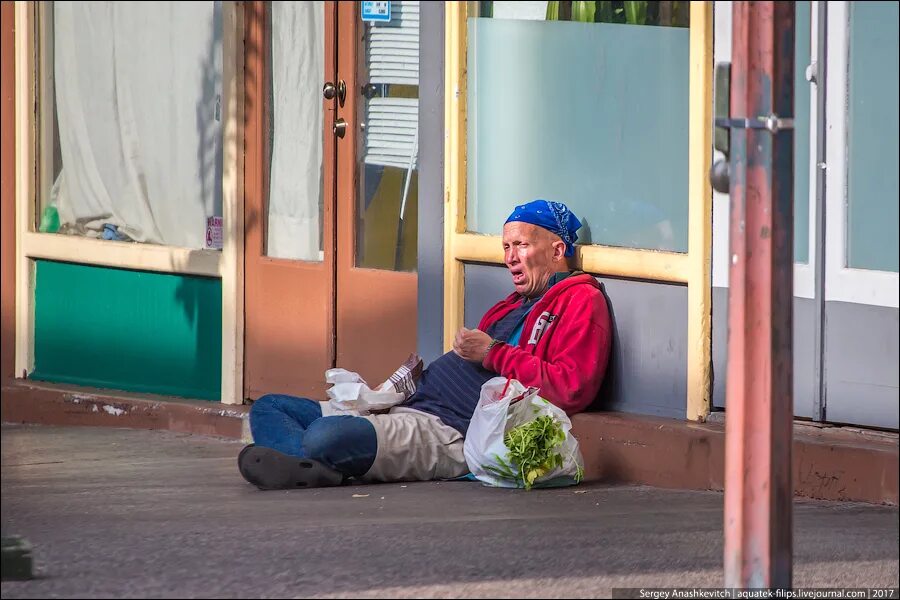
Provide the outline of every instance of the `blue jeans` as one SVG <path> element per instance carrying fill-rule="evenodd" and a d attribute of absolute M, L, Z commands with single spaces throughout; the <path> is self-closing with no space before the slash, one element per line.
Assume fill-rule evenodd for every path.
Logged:
<path fill-rule="evenodd" d="M 320 404 L 313 400 L 278 394 L 266 394 L 253 403 L 250 412 L 251 431 L 256 445 L 272 448 L 286 454 L 318 461 L 350 477 L 363 475 L 369 470 L 375 460 L 377 445 L 375 428 L 367 419 L 346 415 L 323 417 Z"/>

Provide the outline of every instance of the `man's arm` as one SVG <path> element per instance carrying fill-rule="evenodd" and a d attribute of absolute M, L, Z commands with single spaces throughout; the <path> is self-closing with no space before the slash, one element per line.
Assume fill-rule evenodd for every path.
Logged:
<path fill-rule="evenodd" d="M 571 415 L 585 409 L 596 397 L 606 370 L 611 342 L 611 330 L 605 298 L 596 288 L 575 291 L 572 299 L 563 307 L 558 318 L 550 325 L 543 338 L 538 341 L 537 354 L 532 354 L 529 350 L 506 344 L 495 344 L 483 359 L 483 366 L 505 377 L 513 377 L 527 386 L 539 387 L 542 396 Z M 523 330 L 523 337 L 529 333 Z"/>

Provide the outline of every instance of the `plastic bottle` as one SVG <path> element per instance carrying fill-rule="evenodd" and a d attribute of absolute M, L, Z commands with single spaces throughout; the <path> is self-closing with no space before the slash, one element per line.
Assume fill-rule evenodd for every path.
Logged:
<path fill-rule="evenodd" d="M 39 231 L 45 233 L 56 233 L 59 231 L 60 225 L 59 215 L 57 209 L 54 205 L 48 205 L 43 211 L 39 227 Z"/>

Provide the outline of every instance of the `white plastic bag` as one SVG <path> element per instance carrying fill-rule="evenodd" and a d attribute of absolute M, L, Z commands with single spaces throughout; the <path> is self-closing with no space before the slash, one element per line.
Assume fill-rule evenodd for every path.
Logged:
<path fill-rule="evenodd" d="M 358 374 L 341 368 L 336 368 L 325 371 L 326 383 L 334 385 L 325 391 L 334 414 L 355 414 L 366 415 L 373 411 L 386 410 L 404 401 L 404 394 L 394 391 L 389 379 L 376 390 L 372 390 Z"/>
<path fill-rule="evenodd" d="M 510 458 L 510 452 L 504 440 L 506 433 L 515 428 L 547 414 L 556 419 L 561 427 L 566 439 L 552 450 L 561 457 L 561 463 L 535 479 L 531 487 L 559 487 L 577 484 L 583 477 L 583 461 L 577 441 L 571 433 L 571 422 L 564 411 L 539 396 L 537 388 L 526 388 L 518 380 L 495 377 L 482 386 L 480 399 L 469 425 L 464 444 L 464 454 L 470 470 L 475 477 L 486 484 L 500 487 L 517 488 L 527 487 L 520 465 Z"/>

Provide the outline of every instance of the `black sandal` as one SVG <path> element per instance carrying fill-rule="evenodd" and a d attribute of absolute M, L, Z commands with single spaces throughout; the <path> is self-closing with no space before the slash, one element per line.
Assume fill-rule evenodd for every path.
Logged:
<path fill-rule="evenodd" d="M 337 486 L 342 484 L 344 478 L 342 473 L 317 461 L 288 455 L 273 449 L 252 444 L 243 448 L 238 458 L 239 471 L 245 480 L 263 490 Z"/>

